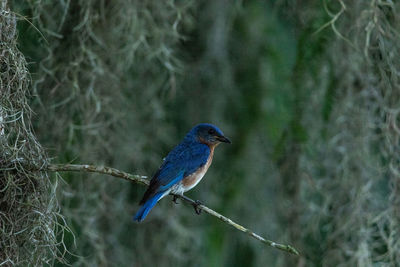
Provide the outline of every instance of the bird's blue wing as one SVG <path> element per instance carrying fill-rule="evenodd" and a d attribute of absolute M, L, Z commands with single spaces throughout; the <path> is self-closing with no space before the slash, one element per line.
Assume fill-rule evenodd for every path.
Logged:
<path fill-rule="evenodd" d="M 173 149 L 167 156 L 164 163 L 160 168 L 161 172 L 158 178 L 164 185 L 166 181 L 169 184 L 171 173 L 182 172 L 183 170 L 183 175 L 182 179 L 187 176 L 198 170 L 198 168 L 206 164 L 209 158 L 210 154 L 210 149 L 206 144 L 196 143 L 183 142 Z"/>
<path fill-rule="evenodd" d="M 162 168 L 157 180 L 160 182 L 159 190 L 163 191 L 168 189 L 178 182 L 183 179 L 184 171 L 183 169 L 179 168 L 178 168 L 172 164 L 168 163 L 170 164 L 167 164 Z"/>
<path fill-rule="evenodd" d="M 194 143 L 182 142 L 170 152 L 157 172 L 153 177 L 148 188 L 143 197 L 140 203 L 143 204 L 151 197 L 160 192 L 166 191 L 185 177 L 196 171 L 207 162 L 211 151 L 207 145 L 198 143 Z"/>

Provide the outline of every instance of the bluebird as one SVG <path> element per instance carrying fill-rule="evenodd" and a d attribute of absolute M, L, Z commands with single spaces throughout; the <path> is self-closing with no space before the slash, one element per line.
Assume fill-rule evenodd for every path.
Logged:
<path fill-rule="evenodd" d="M 212 162 L 215 147 L 222 142 L 227 143 L 232 143 L 229 139 L 225 137 L 221 130 L 212 124 L 204 123 L 196 126 L 189 131 L 181 142 L 169 153 L 160 167 L 151 179 L 150 184 L 140 202 L 141 207 L 133 218 L 139 222 L 143 221 L 150 211 L 159 200 L 170 193 L 180 195 L 196 186 L 204 176 Z M 177 200 L 174 196 L 174 202 Z"/>

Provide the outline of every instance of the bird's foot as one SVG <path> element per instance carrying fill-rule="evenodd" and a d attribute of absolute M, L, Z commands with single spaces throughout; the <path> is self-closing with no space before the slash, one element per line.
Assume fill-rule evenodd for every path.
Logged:
<path fill-rule="evenodd" d="M 198 207 L 201 205 L 203 205 L 203 203 L 201 201 L 197 200 L 196 200 L 194 204 L 193 205 L 193 206 L 195 210 L 196 214 L 200 215 L 201 211 L 202 210 Z"/>
<path fill-rule="evenodd" d="M 179 198 L 175 195 L 174 194 L 172 201 L 176 204 L 178 204 L 177 199 Z"/>

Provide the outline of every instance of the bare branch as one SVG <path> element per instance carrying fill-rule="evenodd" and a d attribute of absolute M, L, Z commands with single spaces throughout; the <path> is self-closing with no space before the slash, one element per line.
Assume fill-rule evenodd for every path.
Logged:
<path fill-rule="evenodd" d="M 120 178 L 136 183 L 147 186 L 149 183 L 147 176 L 133 175 L 119 170 L 114 168 L 100 166 L 88 165 L 66 164 L 49 164 L 46 170 L 50 171 L 59 172 L 67 171 L 90 172 L 104 174 Z M 260 241 L 269 246 L 294 254 L 299 256 L 299 252 L 293 247 L 289 245 L 280 244 L 264 238 L 259 235 L 226 217 L 202 204 L 199 204 L 195 201 L 185 196 L 173 194 L 170 194 L 185 201 L 203 211 L 217 218 L 223 222 L 230 225 L 236 229 L 247 234 L 252 237 Z"/>

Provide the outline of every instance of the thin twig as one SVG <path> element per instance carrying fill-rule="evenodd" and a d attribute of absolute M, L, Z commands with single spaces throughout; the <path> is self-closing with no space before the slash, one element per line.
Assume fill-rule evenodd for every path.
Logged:
<path fill-rule="evenodd" d="M 109 175 L 120 178 L 143 185 L 148 186 L 149 182 L 146 176 L 134 175 L 124 172 L 114 168 L 100 166 L 88 165 L 64 164 L 51 164 L 47 166 L 46 170 L 51 171 L 57 172 L 66 171 L 78 171 L 99 173 Z M 250 230 L 237 223 L 202 204 L 199 204 L 195 201 L 185 196 L 181 195 L 171 194 L 172 195 L 183 200 L 187 202 L 201 210 L 213 216 L 230 225 L 236 229 L 245 233 L 269 246 L 294 254 L 299 256 L 299 253 L 293 246 L 280 244 L 264 238 Z"/>

